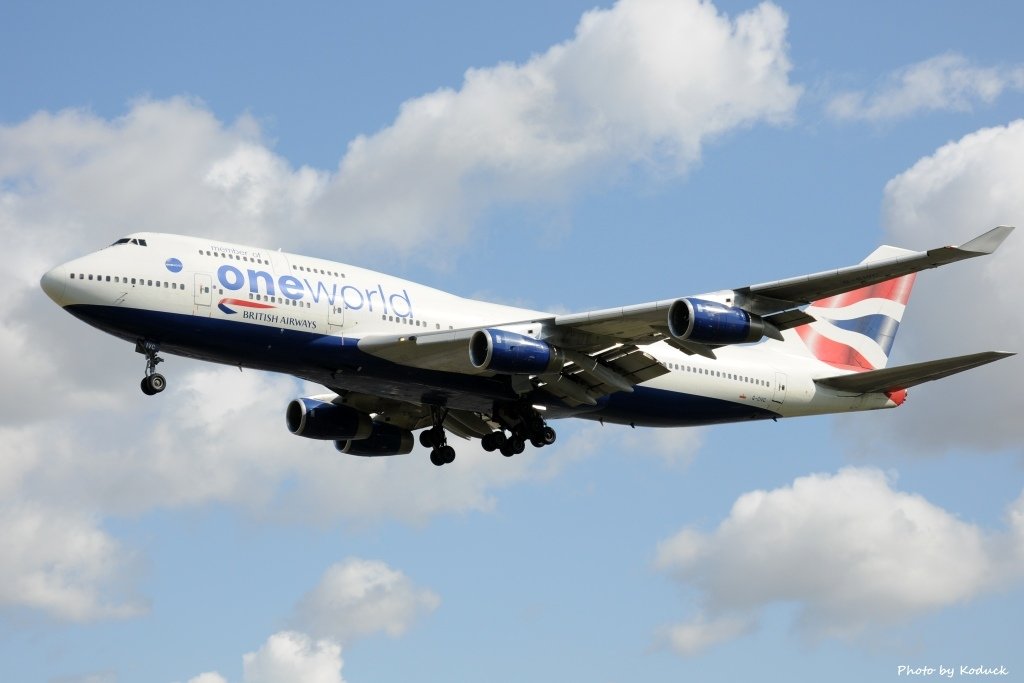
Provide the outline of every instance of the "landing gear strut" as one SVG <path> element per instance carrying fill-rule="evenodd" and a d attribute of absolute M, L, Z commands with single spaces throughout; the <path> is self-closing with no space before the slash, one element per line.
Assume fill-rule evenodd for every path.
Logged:
<path fill-rule="evenodd" d="M 139 340 L 136 345 L 136 351 L 145 355 L 147 363 L 144 377 L 141 382 L 140 386 L 143 393 L 147 395 L 153 395 L 162 392 L 166 387 L 166 378 L 161 374 L 156 372 L 156 366 L 164 360 L 157 355 L 159 348 L 159 344 L 149 340 Z"/>
<path fill-rule="evenodd" d="M 443 427 L 444 415 L 439 407 L 432 408 L 433 426 L 421 432 L 419 436 L 420 445 L 431 449 L 430 460 L 436 467 L 452 463 L 455 458 L 455 450 L 447 444 L 446 434 Z"/>

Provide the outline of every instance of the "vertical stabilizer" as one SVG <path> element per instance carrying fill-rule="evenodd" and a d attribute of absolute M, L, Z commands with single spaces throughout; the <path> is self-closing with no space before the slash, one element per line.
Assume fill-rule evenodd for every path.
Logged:
<path fill-rule="evenodd" d="M 896 333 L 910 297 L 916 274 L 909 274 L 897 278 L 813 302 L 806 311 L 816 322 L 795 328 L 797 335 L 813 356 L 839 369 L 860 371 L 879 369 L 886 366 Z M 861 263 L 893 258 L 913 252 L 889 246 L 881 246 Z"/>

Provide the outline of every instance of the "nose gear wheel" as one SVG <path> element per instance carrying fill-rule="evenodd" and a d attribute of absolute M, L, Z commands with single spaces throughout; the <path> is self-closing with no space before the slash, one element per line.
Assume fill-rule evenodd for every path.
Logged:
<path fill-rule="evenodd" d="M 143 393 L 147 395 L 154 395 L 163 391 L 166 387 L 167 383 L 165 377 L 161 374 L 156 372 L 156 366 L 165 360 L 158 356 L 159 344 L 150 340 L 139 340 L 136 345 L 135 352 L 142 353 L 146 358 L 146 366 L 145 375 L 141 381 L 140 386 Z"/>

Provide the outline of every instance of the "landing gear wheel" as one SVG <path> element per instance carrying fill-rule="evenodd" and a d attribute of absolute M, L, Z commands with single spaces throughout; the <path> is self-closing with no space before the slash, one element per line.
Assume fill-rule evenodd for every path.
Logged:
<path fill-rule="evenodd" d="M 511 457 L 514 455 L 521 454 L 525 449 L 525 443 L 523 439 L 517 436 L 513 436 L 507 440 L 500 448 L 501 453 L 506 457 Z"/>
<path fill-rule="evenodd" d="M 481 439 L 481 444 L 485 451 L 492 452 L 501 448 L 506 443 L 507 439 L 504 433 L 500 431 L 495 431 L 488 434 Z"/>
<path fill-rule="evenodd" d="M 154 373 L 148 377 L 149 386 L 152 389 L 154 393 L 161 393 L 166 387 L 166 381 L 163 375 L 158 373 Z"/>
<path fill-rule="evenodd" d="M 431 451 L 430 458 L 431 462 L 436 466 L 440 466 L 452 463 L 455 459 L 455 450 L 450 446 L 445 445 L 436 448 Z"/>
<path fill-rule="evenodd" d="M 544 445 L 550 445 L 554 443 L 556 439 L 556 433 L 554 429 L 548 426 L 544 426 L 541 431 L 540 439 Z"/>
<path fill-rule="evenodd" d="M 419 440 L 421 445 L 426 448 L 437 448 L 446 445 L 446 436 L 443 427 L 439 426 L 435 426 L 424 430 L 419 434 Z"/>
<path fill-rule="evenodd" d="M 166 381 L 163 375 L 158 373 L 154 373 L 143 378 L 140 385 L 144 394 L 149 395 L 154 395 L 163 391 L 166 387 Z"/>

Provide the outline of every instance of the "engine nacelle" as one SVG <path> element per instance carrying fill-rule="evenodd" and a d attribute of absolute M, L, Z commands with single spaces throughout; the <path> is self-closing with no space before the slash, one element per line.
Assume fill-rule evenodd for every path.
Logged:
<path fill-rule="evenodd" d="M 543 341 L 515 333 L 499 329 L 486 329 L 475 332 L 471 337 L 469 347 L 469 357 L 473 367 L 508 374 L 542 374 L 559 370 L 564 364 L 564 356 L 560 350 Z"/>
<path fill-rule="evenodd" d="M 286 424 L 291 433 L 308 438 L 327 440 L 354 439 L 364 439 L 371 436 L 374 425 L 369 415 L 346 406 L 311 398 L 300 398 L 292 401 L 286 409 Z"/>
<path fill-rule="evenodd" d="M 351 455 L 366 457 L 401 455 L 411 452 L 415 441 L 412 432 L 389 424 L 381 423 L 373 423 L 372 432 L 368 437 L 360 439 L 343 439 L 335 441 L 335 446 L 340 452 Z"/>
<path fill-rule="evenodd" d="M 685 298 L 674 301 L 668 311 L 668 326 L 670 334 L 677 339 L 705 344 L 721 345 L 740 344 L 758 341 L 766 335 L 765 324 L 761 318 L 742 309 L 701 299 Z"/>

